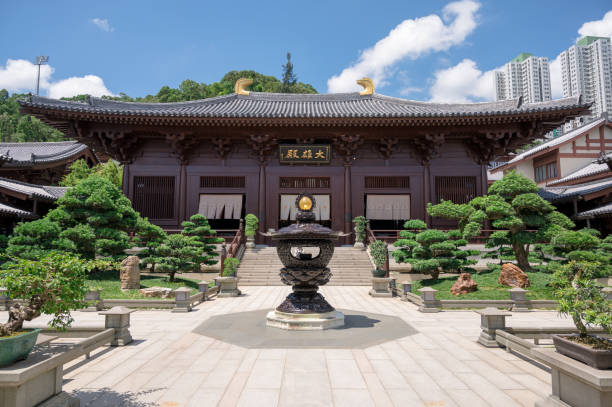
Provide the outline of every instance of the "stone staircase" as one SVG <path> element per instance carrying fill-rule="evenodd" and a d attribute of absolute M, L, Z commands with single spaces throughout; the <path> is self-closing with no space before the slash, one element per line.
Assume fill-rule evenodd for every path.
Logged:
<path fill-rule="evenodd" d="M 239 285 L 268 285 L 273 286 L 282 284 L 279 274 L 282 264 L 276 253 L 276 247 L 260 246 L 254 249 L 246 249 L 238 269 Z M 336 247 L 329 267 L 333 275 L 328 285 L 365 286 L 371 285 L 371 271 L 373 267 L 366 252 L 352 247 Z"/>

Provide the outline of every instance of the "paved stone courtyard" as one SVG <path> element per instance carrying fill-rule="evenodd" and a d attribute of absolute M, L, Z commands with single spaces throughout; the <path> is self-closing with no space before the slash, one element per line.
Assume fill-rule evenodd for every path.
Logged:
<path fill-rule="evenodd" d="M 316 348 L 246 348 L 203 335 L 201 328 L 211 316 L 270 309 L 279 304 L 289 291 L 289 287 L 240 287 L 246 295 L 238 298 L 222 298 L 200 304 L 193 312 L 184 314 L 147 310 L 132 313 L 132 335 L 136 341 L 126 347 L 98 349 L 88 361 L 81 358 L 65 366 L 64 389 L 81 398 L 81 406 L 266 406 L 347 406 L 351 407 L 372 406 L 530 406 L 550 393 L 550 373 L 502 349 L 487 349 L 475 343 L 479 334 L 480 317 L 472 311 L 455 311 L 426 314 L 418 312 L 415 305 L 396 299 L 370 298 L 367 287 L 323 287 L 322 291 L 331 304 L 343 310 L 399 317 L 411 328 L 408 335 L 369 347 L 339 348 L 335 346 Z M 571 321 L 560 318 L 554 310 L 513 314 L 509 321 L 510 326 L 571 326 Z M 76 326 L 103 326 L 103 318 L 94 313 L 75 312 Z M 0 318 L 6 318 L 6 313 L 0 313 Z"/>

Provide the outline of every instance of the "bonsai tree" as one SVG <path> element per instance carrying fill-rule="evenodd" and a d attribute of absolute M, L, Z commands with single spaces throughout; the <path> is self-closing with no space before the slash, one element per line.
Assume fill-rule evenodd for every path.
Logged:
<path fill-rule="evenodd" d="M 0 286 L 7 287 L 7 294 L 13 298 L 25 299 L 25 305 L 15 301 L 10 307 L 8 321 L 0 326 L 0 336 L 7 336 L 22 330 L 24 321 L 29 321 L 43 314 L 49 314 L 53 316 L 50 326 L 60 329 L 68 327 L 72 321 L 70 310 L 83 308 L 87 304 L 83 301 L 86 291 L 86 283 L 87 263 L 74 255 L 55 252 L 51 252 L 36 260 L 20 259 L 5 266 L 0 272 Z"/>
<path fill-rule="evenodd" d="M 151 263 L 156 264 L 155 269 L 160 272 L 168 273 L 170 282 L 174 282 L 176 273 L 187 271 L 199 271 L 199 266 L 202 259 L 202 248 L 203 244 L 195 237 L 178 234 L 171 234 L 160 245 L 152 249 L 152 253 L 148 259 Z"/>
<path fill-rule="evenodd" d="M 119 188 L 121 188 L 122 184 L 123 168 L 112 160 L 90 167 L 84 159 L 78 159 L 69 168 L 70 172 L 66 174 L 60 182 L 60 185 L 70 187 L 75 186 L 82 181 L 92 175 L 97 175 L 107 179 Z"/>
<path fill-rule="evenodd" d="M 461 233 L 457 230 L 446 232 L 433 229 L 426 229 L 425 222 L 418 220 L 411 220 L 406 222 L 404 226 L 406 230 L 400 231 L 400 239 L 393 244 L 399 249 L 392 253 L 398 263 L 409 263 L 414 271 L 430 275 L 435 280 L 442 271 L 472 271 L 468 266 L 477 262 L 468 258 L 468 256 L 479 253 L 461 249 L 468 242 L 461 238 Z"/>
<path fill-rule="evenodd" d="M 46 217 L 51 221 L 58 223 L 63 230 L 59 237 L 71 240 L 76 247 L 76 252 L 86 259 L 93 259 L 97 257 L 106 257 L 118 259 L 124 256 L 123 251 L 131 246 L 128 234 L 136 230 L 139 216 L 137 212 L 132 209 L 131 203 L 128 198 L 124 196 L 119 188 L 107 179 L 93 174 L 67 191 L 65 196 L 57 201 L 57 207 L 49 212 Z"/>
<path fill-rule="evenodd" d="M 598 265 L 595 277 L 607 276 L 610 272 L 610 255 L 601 248 L 602 242 L 592 230 L 571 231 L 565 230 L 553 236 L 549 244 L 543 246 L 542 252 L 556 256 L 547 264 L 547 269 L 552 270 L 558 269 L 560 265 L 573 261 L 596 263 Z"/>
<path fill-rule="evenodd" d="M 251 214 L 247 214 L 245 217 L 245 236 L 250 237 L 254 237 L 258 228 L 259 221 L 257 217 L 255 215 Z"/>
<path fill-rule="evenodd" d="M 560 312 L 570 316 L 579 332 L 579 338 L 584 342 L 598 343 L 598 340 L 587 340 L 587 326 L 599 326 L 612 335 L 612 303 L 605 298 L 600 287 L 594 280 L 599 265 L 597 263 L 572 260 L 567 264 L 561 266 L 554 274 L 551 284 L 554 289 L 554 295 L 558 301 Z"/>
<path fill-rule="evenodd" d="M 383 269 L 387 259 L 387 247 L 386 243 L 380 240 L 377 240 L 369 245 L 370 254 L 373 262 L 375 266 L 375 270 L 372 272 L 376 276 L 383 276 L 386 274 L 386 270 Z"/>
<path fill-rule="evenodd" d="M 183 228 L 182 233 L 183 235 L 193 237 L 202 244 L 202 252 L 199 262 L 200 264 L 213 265 L 219 261 L 215 258 L 218 254 L 214 245 L 219 243 L 223 243 L 225 239 L 216 236 L 216 231 L 211 228 L 207 220 L 207 218 L 200 214 L 196 214 L 190 217 L 190 220 L 182 223 Z"/>
<path fill-rule="evenodd" d="M 474 198 L 467 204 L 455 204 L 446 200 L 436 205 L 428 204 L 428 212 L 431 216 L 457 220 L 459 224 L 459 229 L 465 240 L 476 236 L 480 233 L 484 222 L 489 220 L 494 228 L 503 230 L 508 233 L 501 240 L 511 247 L 519 267 L 525 271 L 531 270 L 528 258 L 530 246 L 535 243 L 549 241 L 551 237 L 560 232 L 574 227 L 573 222 L 564 215 L 556 211 L 553 206 L 537 194 L 538 188 L 535 182 L 513 171 L 491 185 L 488 195 Z"/>
<path fill-rule="evenodd" d="M 238 267 L 240 262 L 237 258 L 231 257 L 226 257 L 223 263 L 224 265 L 224 269 L 222 275 L 224 277 L 232 277 L 236 276 L 237 270 Z"/>
<path fill-rule="evenodd" d="M 367 220 L 364 216 L 358 216 L 353 219 L 354 228 L 355 232 L 355 241 L 358 242 L 364 242 L 366 238 L 366 234 Z"/>
<path fill-rule="evenodd" d="M 147 218 L 139 217 L 137 223 L 137 231 L 133 243 L 137 246 L 145 247 L 138 255 L 141 260 L 146 264 L 151 264 L 151 271 L 155 272 L 155 262 L 154 251 L 168 236 L 161 227 L 150 223 Z"/>
<path fill-rule="evenodd" d="M 72 252 L 76 252 L 76 246 L 72 241 L 64 237 L 60 237 L 61 232 L 61 228 L 59 224 L 46 218 L 43 218 L 32 221 L 18 224 L 15 228 L 12 235 L 9 239 L 7 245 L 6 253 L 9 258 L 16 259 L 23 259 L 36 260 L 41 258 L 51 251 L 56 250 L 62 250 Z"/>

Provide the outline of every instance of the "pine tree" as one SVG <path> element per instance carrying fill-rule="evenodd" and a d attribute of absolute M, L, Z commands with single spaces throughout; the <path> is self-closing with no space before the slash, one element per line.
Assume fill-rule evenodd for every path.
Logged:
<path fill-rule="evenodd" d="M 203 244 L 199 241 L 197 237 L 180 234 L 171 234 L 161 244 L 153 249 L 150 258 L 152 262 L 156 264 L 156 271 L 168 273 L 169 277 L 169 281 L 173 282 L 175 279 L 175 274 L 181 272 L 190 271 L 199 272 L 199 261 L 202 256 L 202 250 Z"/>
<path fill-rule="evenodd" d="M 202 245 L 202 252 L 200 258 L 196 261 L 200 264 L 213 265 L 219 261 L 215 258 L 218 254 L 214 245 L 225 242 L 223 238 L 215 237 L 216 231 L 211 228 L 207 220 L 207 218 L 200 214 L 196 214 L 190 217 L 190 220 L 182 223 L 183 230 L 182 233 L 183 235 L 196 238 Z"/>
<path fill-rule="evenodd" d="M 292 93 L 292 91 L 297 82 L 297 78 L 293 70 L 293 64 L 291 61 L 291 53 L 287 51 L 287 60 L 286 64 L 282 65 L 282 78 L 281 93 Z"/>

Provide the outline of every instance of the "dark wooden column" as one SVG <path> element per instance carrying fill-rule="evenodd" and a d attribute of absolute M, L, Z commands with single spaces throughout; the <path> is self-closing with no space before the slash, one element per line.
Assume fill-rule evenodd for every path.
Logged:
<path fill-rule="evenodd" d="M 439 155 L 439 151 L 445 140 L 445 135 L 441 133 L 426 133 L 428 134 L 417 135 L 411 142 L 415 158 L 418 159 L 423 167 L 423 200 L 424 220 L 429 227 L 431 224 L 431 219 L 427 212 L 427 203 L 432 201 L 433 197 L 433 194 L 431 190 L 431 180 L 430 161 Z"/>
<path fill-rule="evenodd" d="M 352 227 L 352 209 L 351 166 L 353 161 L 357 159 L 357 154 L 361 146 L 364 142 L 364 140 L 359 134 L 351 135 L 342 134 L 334 138 L 333 141 L 335 148 L 343 160 L 344 166 L 344 233 L 351 233 Z M 346 242 L 350 242 L 348 238 Z"/>
<path fill-rule="evenodd" d="M 180 227 L 181 222 L 187 220 L 187 204 L 188 200 L 187 193 L 186 167 L 189 162 L 189 158 L 192 146 L 196 143 L 196 139 L 191 133 L 184 133 L 165 133 L 165 140 L 170 146 L 173 154 L 177 156 L 180 165 L 178 185 L 178 211 L 177 222 Z"/>
<path fill-rule="evenodd" d="M 276 139 L 268 134 L 263 135 L 250 135 L 247 141 L 252 150 L 252 155 L 259 161 L 259 181 L 258 204 L 259 230 L 264 233 L 267 227 L 266 218 L 266 196 L 267 192 L 266 183 L 266 173 L 265 169 L 268 157 L 272 154 L 273 150 L 277 143 Z"/>

